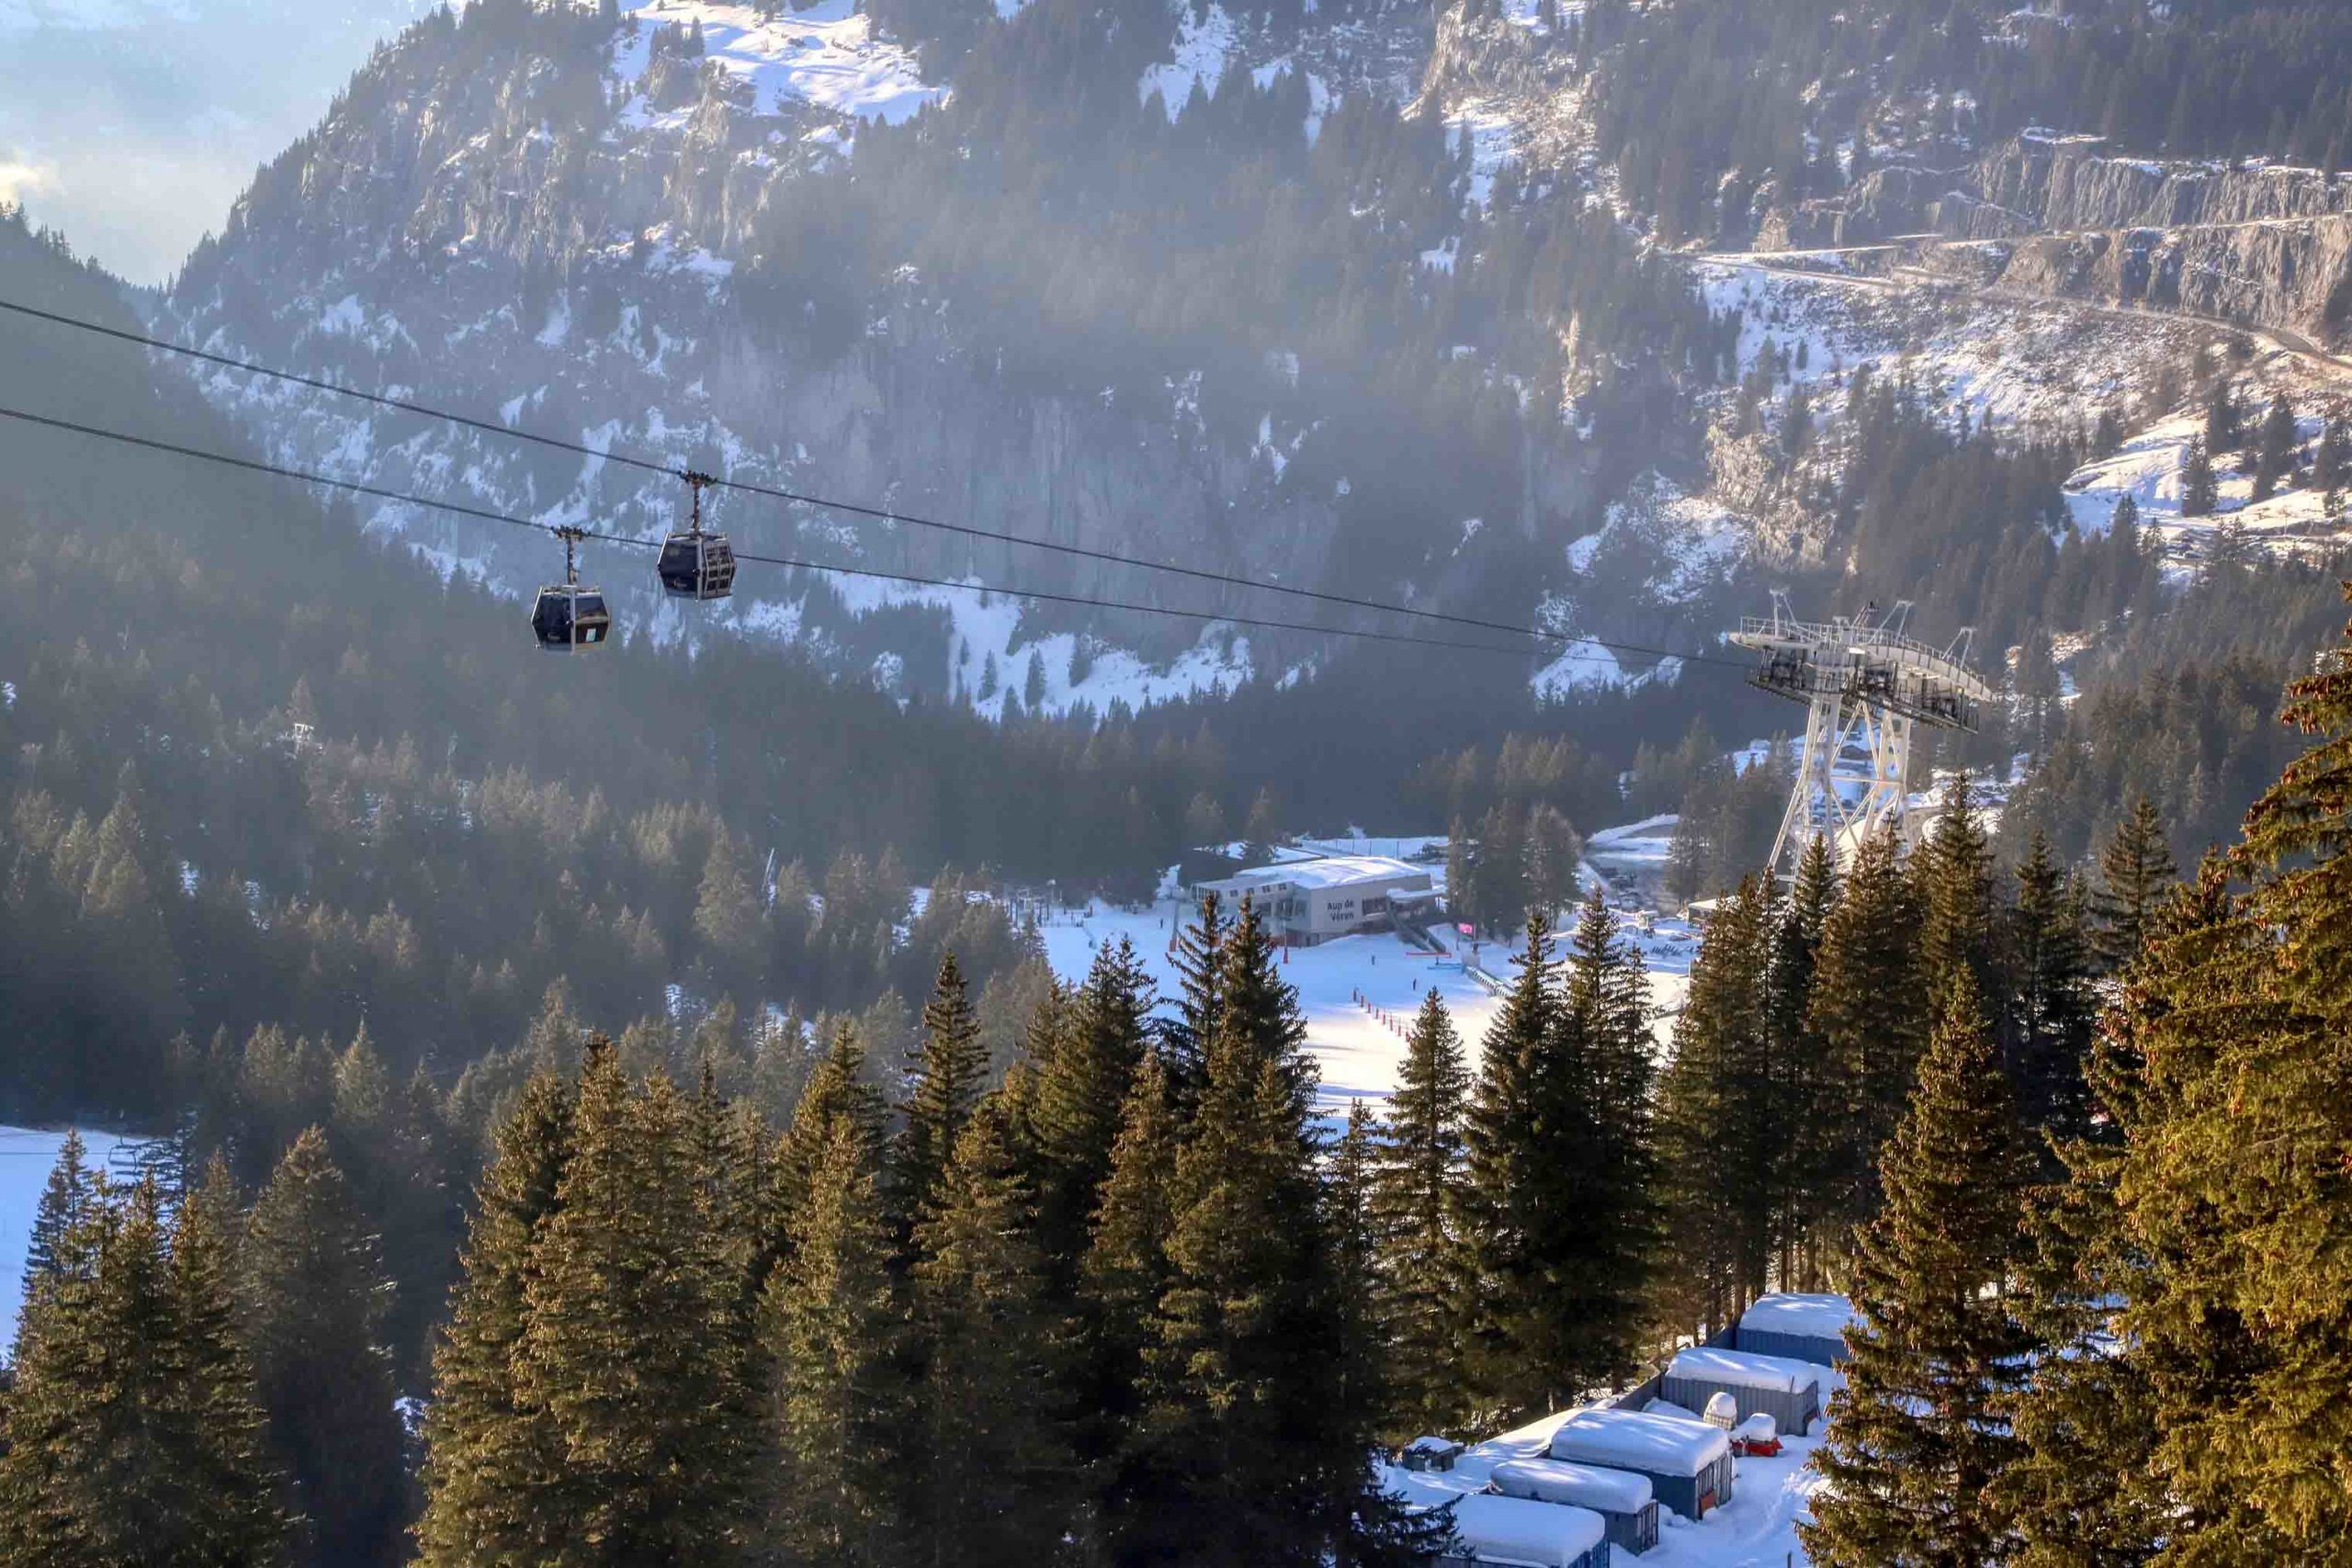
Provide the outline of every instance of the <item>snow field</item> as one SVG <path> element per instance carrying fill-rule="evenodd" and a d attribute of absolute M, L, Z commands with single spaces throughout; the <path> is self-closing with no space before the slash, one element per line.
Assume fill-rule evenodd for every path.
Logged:
<path fill-rule="evenodd" d="M 650 62 L 652 28 L 659 24 L 701 25 L 708 59 L 752 88 L 755 112 L 772 112 L 795 100 L 854 118 L 901 123 L 945 91 L 924 84 L 909 51 L 874 38 L 870 21 L 851 0 L 821 0 L 813 7 L 764 19 L 752 6 L 703 0 L 636 0 L 623 8 L 639 22 L 615 47 L 614 70 L 625 82 L 641 78 Z M 628 108 L 632 124 L 663 123 L 663 117 L 648 114 L 640 98 Z"/>

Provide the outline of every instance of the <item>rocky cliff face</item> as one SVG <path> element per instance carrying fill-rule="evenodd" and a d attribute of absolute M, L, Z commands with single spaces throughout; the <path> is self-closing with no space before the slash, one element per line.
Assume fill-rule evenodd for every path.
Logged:
<path fill-rule="evenodd" d="M 1980 162 L 1973 183 L 1982 200 L 2023 215 L 2044 230 L 2072 231 L 2243 223 L 2322 217 L 2345 212 L 2352 202 L 2352 181 L 2309 168 L 2132 159 L 2102 155 L 2100 138 L 2023 138 L 2016 140 Z"/>
<path fill-rule="evenodd" d="M 2005 286 L 2111 304 L 2177 310 L 2248 326 L 2287 330 L 2323 343 L 2340 342 L 2352 307 L 2352 218 L 2332 217 L 2305 220 L 2041 237 L 2018 242 L 1998 280 Z"/>

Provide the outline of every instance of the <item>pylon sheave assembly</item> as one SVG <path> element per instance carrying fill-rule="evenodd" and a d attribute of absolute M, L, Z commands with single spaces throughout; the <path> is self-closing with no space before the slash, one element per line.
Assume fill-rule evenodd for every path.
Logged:
<path fill-rule="evenodd" d="M 1974 732 L 1991 691 L 1967 665 L 1973 632 L 1965 629 L 1941 649 L 1904 634 L 1910 602 L 1816 623 L 1796 619 L 1782 594 L 1775 593 L 1770 618 L 1747 617 L 1730 640 L 1761 656 L 1749 683 L 1808 709 L 1793 787 L 1769 862 L 1777 873 L 1791 874 L 1805 846 L 1815 837 L 1827 838 L 1841 865 L 1849 864 L 1866 839 L 1889 826 L 1900 830 L 1905 815 L 1910 746 L 1917 727 Z"/>

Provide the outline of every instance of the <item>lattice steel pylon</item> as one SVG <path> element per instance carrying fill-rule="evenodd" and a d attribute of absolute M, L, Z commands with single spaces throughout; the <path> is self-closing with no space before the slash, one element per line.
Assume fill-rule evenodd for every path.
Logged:
<path fill-rule="evenodd" d="M 1868 836 L 1905 818 L 1909 746 L 1915 726 L 1973 731 L 1991 690 L 1966 665 L 1973 632 L 1965 630 L 1941 650 L 1904 635 L 1910 602 L 1882 613 L 1873 604 L 1857 615 L 1816 623 L 1796 620 L 1781 593 L 1775 592 L 1770 619 L 1747 618 L 1730 641 L 1763 655 L 1750 684 L 1808 707 L 1808 716 L 1793 788 L 1768 863 L 1777 874 L 1792 874 L 1796 858 L 1815 837 L 1827 837 L 1841 865 L 1847 864 Z"/>

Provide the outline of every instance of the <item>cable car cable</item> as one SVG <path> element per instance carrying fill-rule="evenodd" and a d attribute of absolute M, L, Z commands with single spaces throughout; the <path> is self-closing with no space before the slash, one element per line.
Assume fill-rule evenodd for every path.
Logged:
<path fill-rule="evenodd" d="M 983 592 L 1078 606 L 1270 629 L 1529 659 L 1616 663 L 1611 657 L 1570 652 L 1555 654 L 1542 647 L 1513 648 L 1390 631 L 1353 628 L 1115 600 L 1036 589 L 973 582 L 773 555 L 739 553 L 736 559 L 825 574 L 858 577 L 910 585 Z M 257 473 L 561 536 L 565 526 L 401 491 L 0 405 L 1 418 Z M 576 537 L 638 548 L 659 548 L 661 541 L 581 529 Z M 1747 663 L 1704 654 L 1668 654 L 1684 662 L 1722 665 L 1746 671 Z"/>
<path fill-rule="evenodd" d="M 1561 643 L 1589 642 L 1614 652 L 1690 660 L 1704 657 L 1640 644 L 1515 626 L 1477 617 L 1311 589 L 1021 536 L 738 479 L 700 475 L 691 469 L 631 454 L 597 449 L 583 443 L 496 423 L 407 400 L 365 390 L 1 299 L 0 310 L 121 341 L 465 427 L 639 469 L 810 507 L 1146 570 L 1160 571 L 1217 585 L 1278 593 L 1341 606 Z"/>

